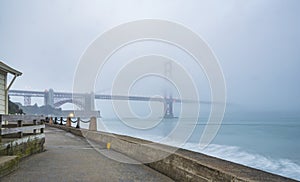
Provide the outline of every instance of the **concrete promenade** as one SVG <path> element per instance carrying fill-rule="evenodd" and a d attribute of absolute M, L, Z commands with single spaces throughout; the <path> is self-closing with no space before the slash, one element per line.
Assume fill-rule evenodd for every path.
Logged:
<path fill-rule="evenodd" d="M 46 151 L 29 157 L 21 161 L 19 169 L 7 176 L 1 179 L 1 181 L 10 182 L 17 182 L 21 181 L 25 182 L 56 181 L 99 181 L 103 182 L 108 181 L 126 182 L 137 181 L 172 181 L 171 179 L 160 173 L 144 165 L 137 165 L 120 163 L 104 156 L 89 145 L 89 144 L 85 139 L 59 129 L 47 127 L 45 131 L 46 137 L 46 141 L 45 145 Z M 126 158 L 127 157 L 112 150 L 108 150 L 105 148 L 105 144 L 98 144 L 99 148 L 102 152 L 122 158 Z"/>

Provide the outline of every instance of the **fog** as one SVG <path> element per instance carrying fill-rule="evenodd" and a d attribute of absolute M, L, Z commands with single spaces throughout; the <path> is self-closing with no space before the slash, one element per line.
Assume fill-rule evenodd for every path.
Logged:
<path fill-rule="evenodd" d="M 146 19 L 161 19 L 180 23 L 195 32 L 208 43 L 218 59 L 223 71 L 226 82 L 228 107 L 234 110 L 300 111 L 300 77 L 299 73 L 300 63 L 300 28 L 299 13 L 300 1 L 296 0 L 246 0 L 180 1 L 169 0 L 163 1 L 117 0 L 107 1 L 59 0 L 47 1 L 29 0 L 25 1 L 11 0 L 1 0 L 0 5 L 0 60 L 21 71 L 23 75 L 17 79 L 11 89 L 43 90 L 52 88 L 56 91 L 72 91 L 73 78 L 81 56 L 94 39 L 106 31 L 118 25 L 135 20 Z M 126 61 L 122 61 L 147 52 L 166 55 L 180 60 L 193 77 L 199 91 L 200 97 L 204 100 L 210 100 L 210 93 L 209 86 L 204 73 L 190 62 L 188 57 L 175 48 L 160 43 L 147 42 L 136 44 L 128 47 L 115 54 L 105 68 L 98 76 L 95 87 L 95 92 L 109 93 L 113 77 Z M 148 78 L 142 82 L 138 82 L 132 93 L 144 95 L 161 94 L 171 91 L 176 96 L 174 89 L 162 80 Z"/>

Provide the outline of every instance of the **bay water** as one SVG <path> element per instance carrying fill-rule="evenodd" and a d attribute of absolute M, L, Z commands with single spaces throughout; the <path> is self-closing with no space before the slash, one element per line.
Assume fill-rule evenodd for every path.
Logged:
<path fill-rule="evenodd" d="M 210 144 L 203 149 L 199 149 L 199 141 L 207 122 L 208 116 L 202 117 L 194 124 L 189 118 L 181 120 L 187 126 L 192 124 L 194 128 L 186 142 L 182 145 L 174 141 L 167 143 L 170 145 L 179 146 L 186 149 L 205 154 L 248 166 L 295 179 L 300 181 L 300 114 L 296 112 L 235 112 L 231 113 L 226 113 L 217 134 Z M 113 118 L 98 118 L 98 130 L 103 130 L 108 132 L 130 136 L 158 142 L 167 137 L 174 128 L 177 127 L 178 118 L 168 119 L 163 119 L 157 126 L 150 129 L 135 129 L 127 125 L 119 119 Z M 81 126 L 88 128 L 87 123 Z M 100 127 L 102 125 L 105 127 Z"/>

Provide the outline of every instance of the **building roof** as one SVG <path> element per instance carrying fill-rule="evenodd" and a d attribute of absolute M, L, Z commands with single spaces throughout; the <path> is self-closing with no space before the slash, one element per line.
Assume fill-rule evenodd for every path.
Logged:
<path fill-rule="evenodd" d="M 12 68 L 5 64 L 1 61 L 0 62 L 0 70 L 6 72 L 6 73 L 10 73 L 14 75 L 18 76 L 22 75 L 22 72 L 18 71 L 13 68 Z"/>

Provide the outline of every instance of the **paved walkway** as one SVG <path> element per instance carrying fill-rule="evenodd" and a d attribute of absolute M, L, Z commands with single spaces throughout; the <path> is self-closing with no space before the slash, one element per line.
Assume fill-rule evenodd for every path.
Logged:
<path fill-rule="evenodd" d="M 20 162 L 20 168 L 13 173 L 0 180 L 4 181 L 19 182 L 34 182 L 53 181 L 57 182 L 62 181 L 98 181 L 103 182 L 107 181 L 111 182 L 115 181 L 120 182 L 143 181 L 172 181 L 171 179 L 152 169 L 144 165 L 125 164 L 110 159 L 104 156 L 89 145 L 89 143 L 83 138 L 78 137 L 59 129 L 47 127 L 45 131 L 46 137 L 46 144 L 45 142 L 46 151 L 29 157 Z M 114 156 L 127 157 L 111 150 L 107 151 L 102 144 L 100 146 L 101 150 Z"/>

